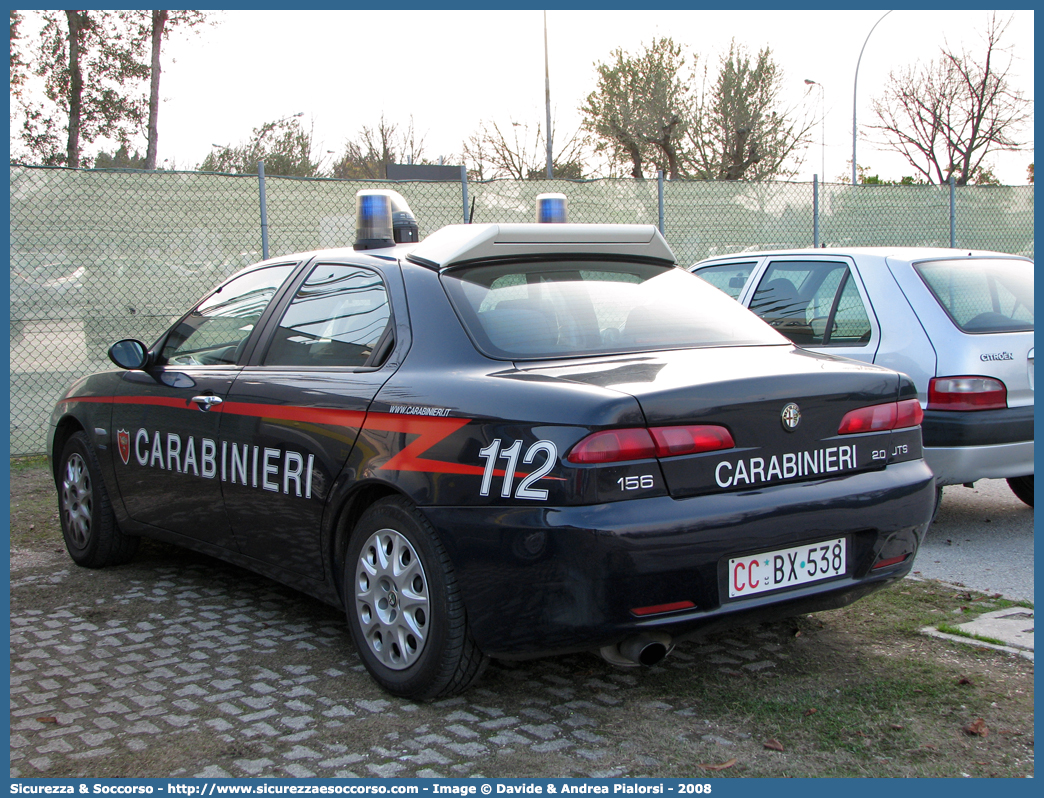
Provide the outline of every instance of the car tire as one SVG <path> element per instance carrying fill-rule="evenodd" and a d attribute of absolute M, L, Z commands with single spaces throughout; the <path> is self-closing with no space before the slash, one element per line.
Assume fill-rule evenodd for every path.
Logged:
<path fill-rule="evenodd" d="M 406 499 L 386 498 L 372 505 L 360 518 L 349 541 L 344 568 L 344 601 L 351 634 L 362 661 L 373 678 L 390 694 L 411 699 L 428 699 L 461 693 L 481 675 L 488 661 L 472 639 L 463 602 L 450 559 L 432 527 Z"/>
<path fill-rule="evenodd" d="M 86 435 L 83 431 L 73 434 L 65 444 L 60 460 L 57 481 L 59 500 L 59 513 L 63 536 L 69 555 L 77 565 L 89 568 L 99 568 L 128 562 L 136 553 L 140 543 L 140 537 L 125 534 L 118 528 L 107 491 L 100 474 L 100 467 Z"/>
<path fill-rule="evenodd" d="M 1034 497 L 1033 493 L 1034 485 L 1034 475 L 1024 476 L 1006 479 L 1008 484 L 1015 496 L 1030 507 L 1034 507 Z"/>
<path fill-rule="evenodd" d="M 933 511 L 929 525 L 933 524 L 935 521 L 939 511 L 943 495 L 943 486 L 937 484 L 935 491 L 935 497 Z"/>

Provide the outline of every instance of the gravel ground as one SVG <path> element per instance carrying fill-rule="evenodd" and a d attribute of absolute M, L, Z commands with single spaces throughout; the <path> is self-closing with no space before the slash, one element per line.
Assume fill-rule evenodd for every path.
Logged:
<path fill-rule="evenodd" d="M 931 526 L 917 558 L 915 569 L 923 577 L 957 584 L 990 594 L 1000 593 L 1007 598 L 1030 601 L 1034 599 L 1034 508 L 1028 507 L 1015 497 L 1004 480 L 979 480 L 972 489 L 959 485 L 947 486 L 935 523 Z"/>
<path fill-rule="evenodd" d="M 423 704 L 390 697 L 373 684 L 355 653 L 341 612 L 245 570 L 175 547 L 147 541 L 132 564 L 92 571 L 71 564 L 57 532 L 53 487 L 42 468 L 12 474 L 11 631 L 11 777 L 446 777 L 787 775 L 1025 775 L 1033 770 L 1032 663 L 897 631 L 875 620 L 871 598 L 849 608 L 776 624 L 743 628 L 682 644 L 662 664 L 640 671 L 618 670 L 590 653 L 518 663 L 494 662 L 475 688 L 457 698 Z M 972 738 L 959 730 L 981 715 L 996 734 Z M 888 592 L 916 605 L 914 582 Z M 959 500 L 947 491 L 938 531 Z M 701 764 L 738 763 L 723 771 L 703 772 Z M 1032 513 L 1015 508 L 1006 511 L 1032 526 Z M 785 753 L 764 747 L 770 738 L 783 740 Z M 840 731 L 828 722 L 830 711 L 843 718 Z M 991 526 L 1001 517 L 990 509 Z"/>
<path fill-rule="evenodd" d="M 80 570 L 57 551 L 22 556 L 12 567 L 12 776 L 145 775 L 182 777 L 259 776 L 415 776 L 528 775 L 548 771 L 596 777 L 653 769 L 660 763 L 620 743 L 618 723 L 630 715 L 640 724 L 657 723 L 684 730 L 696 745 L 735 747 L 743 738 L 701 718 L 697 708 L 639 690 L 640 676 L 611 667 L 592 654 L 515 664 L 494 663 L 476 688 L 461 697 L 424 705 L 387 696 L 369 679 L 353 649 L 342 613 L 261 577 L 211 559 L 152 543 L 132 565 L 99 571 Z M 786 655 L 788 627 L 757 628 L 677 649 L 658 669 L 688 679 L 696 656 L 724 674 L 756 675 L 776 668 Z"/>

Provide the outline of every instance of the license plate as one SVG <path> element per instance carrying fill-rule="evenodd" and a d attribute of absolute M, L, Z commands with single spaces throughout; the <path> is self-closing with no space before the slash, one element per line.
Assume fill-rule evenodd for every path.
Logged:
<path fill-rule="evenodd" d="M 846 571 L 847 553 L 846 538 L 842 537 L 813 544 L 733 558 L 728 561 L 729 598 L 740 598 L 773 590 L 815 582 L 843 575 Z"/>

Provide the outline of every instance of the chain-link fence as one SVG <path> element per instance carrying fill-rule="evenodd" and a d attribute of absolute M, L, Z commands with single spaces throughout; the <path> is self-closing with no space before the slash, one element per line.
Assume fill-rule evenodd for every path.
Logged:
<path fill-rule="evenodd" d="M 47 419 L 56 397 L 72 379 L 109 365 L 105 353 L 109 343 L 126 336 L 150 342 L 219 280 L 262 257 L 259 177 L 250 175 L 57 169 L 18 166 L 10 173 L 11 335 L 11 452 L 18 455 L 44 451 Z M 360 188 L 393 187 L 407 199 L 419 223 L 421 237 L 470 216 L 473 222 L 530 222 L 535 220 L 535 197 L 542 192 L 561 192 L 568 196 L 570 222 L 663 224 L 665 236 L 683 266 L 707 256 L 754 249 L 812 246 L 816 193 L 812 184 L 612 180 L 585 181 L 385 182 L 267 177 L 264 183 L 270 256 L 352 245 L 355 233 L 355 194 Z M 950 187 L 826 185 L 818 191 L 820 239 L 826 246 L 901 245 L 950 246 Z M 1033 255 L 1033 186 L 1021 187 L 962 187 L 955 191 L 956 246 Z"/>

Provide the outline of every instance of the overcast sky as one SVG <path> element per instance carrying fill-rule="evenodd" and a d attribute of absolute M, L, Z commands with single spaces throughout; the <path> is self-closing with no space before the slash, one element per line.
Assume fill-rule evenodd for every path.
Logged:
<path fill-rule="evenodd" d="M 382 115 L 403 127 L 412 117 L 428 158 L 460 156 L 463 141 L 484 122 L 544 124 L 545 104 L 543 16 L 541 11 L 268 11 L 226 11 L 214 15 L 220 23 L 197 34 L 175 34 L 165 46 L 160 125 L 160 160 L 169 159 L 182 169 L 195 167 L 216 144 L 238 144 L 263 123 L 302 111 L 322 150 L 342 151 L 345 139 L 355 136 L 362 125 L 375 126 Z M 817 121 L 798 180 L 823 172 L 830 183 L 851 172 L 853 81 L 861 48 L 884 11 L 549 11 L 547 15 L 551 101 L 558 136 L 573 134 L 581 122 L 578 109 L 596 84 L 595 61 L 608 61 L 615 47 L 635 54 L 655 37 L 670 36 L 710 67 L 712 76 L 733 38 L 752 52 L 769 45 L 787 81 L 785 103 Z M 886 179 L 914 173 L 901 157 L 876 146 L 870 98 L 881 93 L 890 72 L 937 56 L 944 43 L 980 53 L 989 11 L 894 11 L 879 23 L 869 39 L 858 71 L 858 162 Z M 997 12 L 1001 18 L 1015 17 L 1002 41 L 1012 48 L 1014 84 L 1033 99 L 1034 12 Z M 1004 183 L 1024 184 L 1033 152 L 994 156 L 994 170 Z M 805 78 L 819 82 L 825 102 L 825 149 L 819 87 L 806 87 Z M 1033 147 L 1033 127 L 1028 125 L 1022 136 Z"/>

